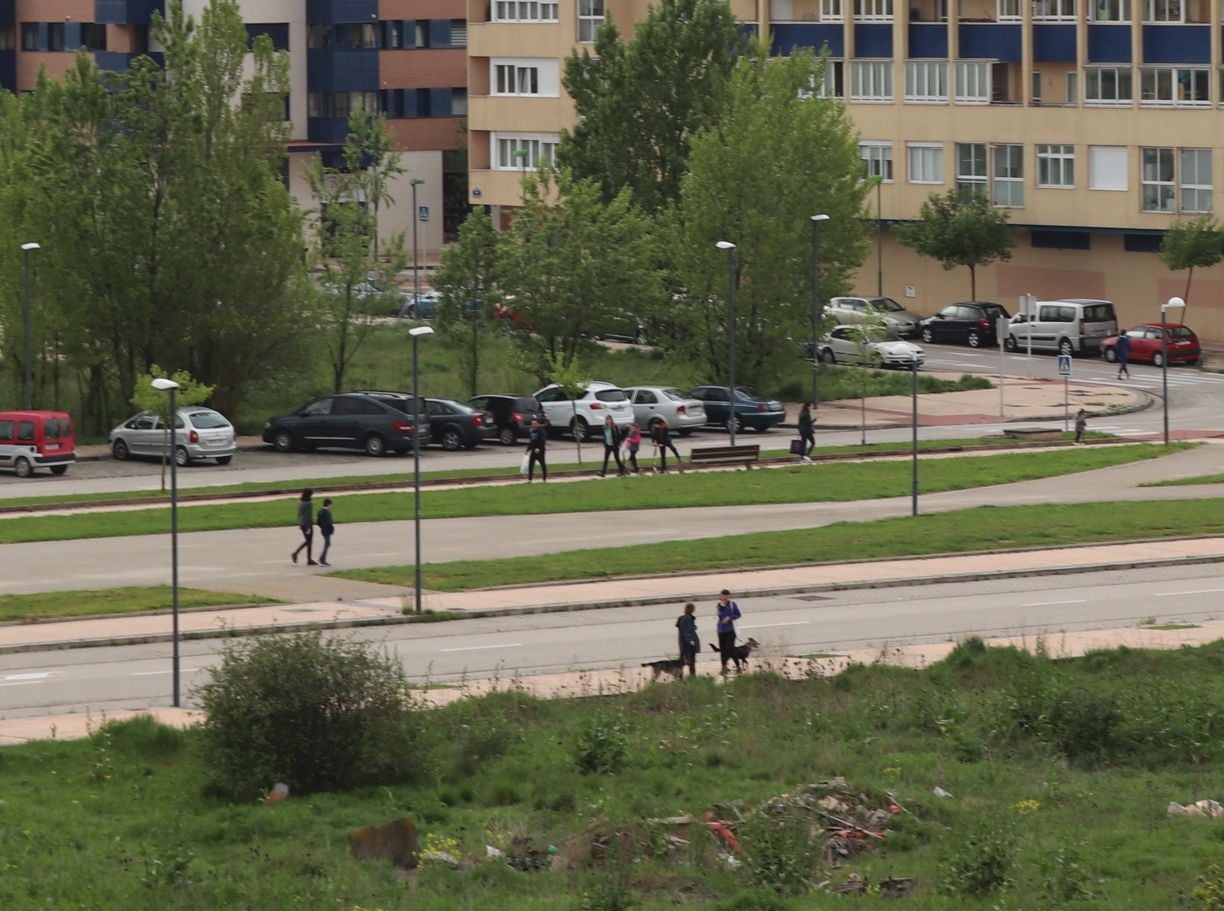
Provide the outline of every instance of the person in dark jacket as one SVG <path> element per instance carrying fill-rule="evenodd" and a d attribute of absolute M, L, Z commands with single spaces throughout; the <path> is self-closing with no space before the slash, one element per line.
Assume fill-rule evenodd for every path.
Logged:
<path fill-rule="evenodd" d="M 721 673 L 726 674 L 728 662 L 732 660 L 732 656 L 736 645 L 736 635 L 735 623 L 742 615 L 738 604 L 731 599 L 729 590 L 725 589 L 721 592 L 719 601 L 716 608 L 717 618 L 716 630 L 719 643 L 720 658 L 722 666 Z"/>
<path fill-rule="evenodd" d="M 1129 379 L 1128 361 L 1131 348 L 1131 341 L 1128 335 L 1123 331 L 1119 336 L 1115 345 L 1115 352 L 1119 366 L 1118 375 L 1119 380 L 1125 375 Z"/>
<path fill-rule="evenodd" d="M 798 419 L 798 432 L 804 445 L 801 459 L 803 463 L 811 463 L 810 453 L 814 448 L 815 443 L 814 436 L 814 424 L 811 401 L 803 403 Z"/>
<path fill-rule="evenodd" d="M 695 616 L 695 603 L 685 603 L 683 614 L 677 619 L 676 624 L 678 631 L 680 658 L 682 662 L 689 670 L 691 676 L 696 676 L 695 665 L 696 657 L 700 649 L 700 643 Z"/>
<path fill-rule="evenodd" d="M 529 455 L 528 474 L 528 484 L 532 481 L 534 476 L 535 464 L 539 464 L 541 469 L 542 481 L 547 482 L 546 448 L 547 438 L 547 432 L 538 419 L 533 419 L 529 433 L 529 439 L 527 451 Z"/>
<path fill-rule="evenodd" d="M 313 528 L 314 522 L 312 502 L 313 489 L 307 488 L 302 491 L 299 499 L 297 515 L 297 523 L 303 537 L 303 542 L 291 554 L 292 561 L 297 564 L 300 553 L 305 549 L 308 565 L 317 565 L 312 556 Z"/>
<path fill-rule="evenodd" d="M 324 543 L 318 563 L 324 566 L 330 565 L 327 560 L 334 528 L 334 523 L 331 508 L 332 502 L 331 498 L 325 498 L 322 507 L 317 513 L 316 522 L 320 530 Z"/>
<path fill-rule="evenodd" d="M 626 471 L 622 462 L 619 452 L 622 436 L 621 430 L 616 424 L 612 416 L 608 415 L 605 419 L 602 429 L 602 436 L 604 448 L 603 455 L 603 464 L 598 477 L 606 477 L 609 455 L 614 459 L 620 476 L 626 475 Z"/>
<path fill-rule="evenodd" d="M 672 441 L 670 428 L 665 418 L 657 417 L 651 428 L 651 439 L 656 448 L 660 461 L 659 473 L 667 473 L 667 467 L 666 455 L 669 448 L 675 456 L 679 472 L 684 473 L 681 458 Z"/>

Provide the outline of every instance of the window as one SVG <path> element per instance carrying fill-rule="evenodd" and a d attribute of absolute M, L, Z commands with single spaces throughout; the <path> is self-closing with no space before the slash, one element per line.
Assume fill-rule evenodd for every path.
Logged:
<path fill-rule="evenodd" d="M 1174 150 L 1170 148 L 1142 148 L 1141 153 L 1141 181 L 1142 207 L 1143 211 L 1166 212 L 1174 212 Z"/>
<path fill-rule="evenodd" d="M 1185 21 L 1182 0 L 1144 0 L 1144 21 L 1156 23 L 1165 22 L 1175 22 L 1180 23 Z"/>
<path fill-rule="evenodd" d="M 1141 102 L 1145 104 L 1180 106 L 1205 106 L 1209 104 L 1209 71 L 1204 68 L 1164 67 L 1143 67 L 1141 71 Z"/>
<path fill-rule="evenodd" d="M 1128 189 L 1127 152 L 1126 147 L 1100 146 L 1088 146 L 1088 188 L 1095 190 L 1119 190 L 1124 191 Z"/>
<path fill-rule="evenodd" d="M 596 32 L 604 22 L 605 13 L 604 0 L 578 0 L 578 41 L 584 43 L 591 43 L 595 41 Z"/>
<path fill-rule="evenodd" d="M 558 18 L 558 3 L 553 0 L 495 0 L 493 11 L 495 21 L 546 22 L 556 22 Z"/>
<path fill-rule="evenodd" d="M 1180 211 L 1190 213 L 1212 213 L 1212 154 L 1210 149 L 1181 149 L 1179 155 L 1179 176 Z"/>
<path fill-rule="evenodd" d="M 468 112 L 468 93 L 466 88 L 453 88 L 451 91 L 451 112 L 452 116 L 466 116 Z"/>
<path fill-rule="evenodd" d="M 107 51 L 106 25 L 97 23 L 81 23 L 80 46 L 89 51 Z"/>
<path fill-rule="evenodd" d="M 1037 186 L 1043 187 L 1074 188 L 1074 172 L 1075 154 L 1073 145 L 1036 145 L 1037 161 Z"/>
<path fill-rule="evenodd" d="M 1038 21 L 1074 21 L 1076 17 L 1075 8 L 1075 0 L 1033 0 L 1033 20 Z"/>
<path fill-rule="evenodd" d="M 49 23 L 47 27 L 47 49 L 51 51 L 65 51 L 65 30 L 64 23 Z"/>
<path fill-rule="evenodd" d="M 495 95 L 540 95 L 539 80 L 539 68 L 532 66 L 518 66 L 511 64 L 501 64 L 496 66 L 496 82 Z"/>
<path fill-rule="evenodd" d="M 1132 97 L 1132 73 L 1130 67 L 1085 67 L 1085 103 L 1097 105 L 1130 104 Z"/>
<path fill-rule="evenodd" d="M 1130 0 L 1096 0 L 1090 6 L 1089 10 L 1090 20 L 1098 22 L 1129 22 L 1131 18 Z"/>
<path fill-rule="evenodd" d="M 854 16 L 857 21 L 891 21 L 893 17 L 893 0 L 854 0 Z"/>
<path fill-rule="evenodd" d="M 22 36 L 22 51 L 37 51 L 41 49 L 40 34 L 39 24 L 26 22 L 21 24 Z"/>
<path fill-rule="evenodd" d="M 542 165 L 553 165 L 559 140 L 558 134 L 519 134 L 513 135 L 493 134 L 494 170 L 536 170 Z M 515 154 L 523 151 L 526 154 Z"/>
<path fill-rule="evenodd" d="M 892 73 L 892 61 L 857 60 L 851 62 L 851 101 L 893 101 Z"/>
<path fill-rule="evenodd" d="M 908 178 L 911 183 L 927 183 L 938 184 L 943 183 L 943 147 L 939 144 L 931 144 L 911 143 L 907 145 L 908 165 Z"/>
<path fill-rule="evenodd" d="M 947 84 L 947 61 L 908 61 L 905 65 L 905 97 L 907 101 L 928 102 L 948 102 Z"/>
<path fill-rule="evenodd" d="M 1071 71 L 1066 74 L 1066 104 L 1070 105 L 1074 105 L 1078 103 L 1078 72 Z"/>
<path fill-rule="evenodd" d="M 956 102 L 961 103 L 986 104 L 991 100 L 991 64 L 987 62 L 956 62 Z"/>
<path fill-rule="evenodd" d="M 822 71 L 814 87 L 815 94 L 822 98 L 843 98 L 845 94 L 843 77 L 844 71 L 844 63 L 840 60 L 826 60 Z"/>
<path fill-rule="evenodd" d="M 451 39 L 450 46 L 453 48 L 461 48 L 467 46 L 467 25 L 466 20 L 451 20 Z"/>
<path fill-rule="evenodd" d="M 867 177 L 879 177 L 886 181 L 891 181 L 893 176 L 892 144 L 887 142 L 874 142 L 868 141 L 859 143 L 859 151 L 860 157 L 865 163 L 865 172 Z"/>
<path fill-rule="evenodd" d="M 820 5 L 820 17 L 821 21 L 843 21 L 844 16 L 842 0 L 821 0 Z"/>
<path fill-rule="evenodd" d="M 1021 8 L 1021 0 L 997 0 L 996 5 L 996 15 L 998 20 L 1003 21 L 1013 21 L 1018 20 L 1022 17 Z"/>
<path fill-rule="evenodd" d="M 985 143 L 956 143 L 956 187 L 964 196 L 976 193 L 985 194 L 987 189 L 987 163 L 986 159 L 987 147 Z"/>
<path fill-rule="evenodd" d="M 1001 144 L 995 146 L 993 152 L 994 162 L 992 204 L 999 207 L 1019 208 L 1023 206 L 1023 146 L 1019 144 Z"/>

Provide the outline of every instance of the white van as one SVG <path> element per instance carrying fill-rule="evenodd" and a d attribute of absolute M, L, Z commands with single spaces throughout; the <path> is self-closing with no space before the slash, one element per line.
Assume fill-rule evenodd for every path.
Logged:
<path fill-rule="evenodd" d="M 1004 344 L 1008 351 L 1022 351 L 1028 349 L 1030 342 L 1033 350 L 1049 350 L 1071 355 L 1087 352 L 1098 355 L 1103 339 L 1117 334 L 1118 328 L 1114 306 L 1111 301 L 1088 299 L 1067 299 L 1036 302 L 1031 316 L 1019 314 L 1011 318 L 1009 334 Z"/>

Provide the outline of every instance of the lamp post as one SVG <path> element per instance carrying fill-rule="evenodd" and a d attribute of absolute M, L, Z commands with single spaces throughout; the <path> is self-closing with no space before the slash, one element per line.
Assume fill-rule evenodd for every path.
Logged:
<path fill-rule="evenodd" d="M 882 238 L 882 186 L 885 178 L 881 175 L 875 178 L 877 201 L 876 236 L 877 258 L 877 297 L 883 297 Z"/>
<path fill-rule="evenodd" d="M 1165 446 L 1169 445 L 1170 438 L 1169 423 L 1168 385 L 1167 381 L 1168 371 L 1168 343 L 1169 325 L 1167 321 L 1167 311 L 1174 309 L 1184 309 L 1185 303 L 1181 297 L 1173 297 L 1160 307 L 1162 336 L 1162 383 L 1163 405 L 1163 441 Z"/>
<path fill-rule="evenodd" d="M 153 378 L 151 385 L 157 390 L 168 392 L 169 396 L 170 461 L 171 479 L 171 552 L 172 574 L 172 706 L 180 708 L 180 662 L 179 639 L 179 572 L 178 547 L 176 450 L 177 446 L 176 431 L 176 392 L 180 387 L 175 381 L 162 377 Z"/>
<path fill-rule="evenodd" d="M 30 253 L 42 249 L 38 242 L 30 242 L 21 245 L 23 257 L 23 282 L 24 286 L 23 305 L 23 407 L 27 410 L 33 409 L 31 318 L 31 274 Z"/>
<path fill-rule="evenodd" d="M 912 356 L 911 371 L 912 423 L 912 489 L 911 496 L 912 516 L 918 516 L 918 498 L 919 482 L 918 459 L 918 370 L 919 364 L 917 352 L 913 352 Z"/>
<path fill-rule="evenodd" d="M 811 400 L 814 409 L 819 406 L 818 381 L 818 330 L 820 319 L 819 252 L 819 231 L 820 223 L 829 220 L 827 213 L 810 216 L 812 228 L 811 289 L 811 345 L 812 367 Z"/>
<path fill-rule="evenodd" d="M 418 234 L 419 210 L 417 204 L 417 187 L 426 182 L 420 178 L 412 178 L 410 182 L 412 199 L 412 236 L 413 258 L 413 289 L 414 317 L 419 319 L 421 315 L 421 305 L 419 287 Z"/>
<path fill-rule="evenodd" d="M 413 428 L 414 489 L 414 543 L 415 551 L 414 574 L 414 611 L 418 614 L 422 613 L 421 576 L 420 492 L 420 417 L 423 410 L 420 403 L 418 385 L 418 341 L 421 337 L 434 334 L 433 328 L 428 326 L 418 326 L 408 330 L 412 340 L 412 390 L 415 412 Z"/>
<path fill-rule="evenodd" d="M 728 253 L 728 296 L 727 300 L 728 312 L 729 349 L 728 397 L 729 415 L 727 424 L 730 438 L 730 444 L 734 447 L 736 440 L 736 429 L 738 418 L 735 409 L 736 400 L 735 389 L 735 353 L 736 331 L 735 296 L 735 244 L 727 241 L 718 241 L 715 247 Z"/>

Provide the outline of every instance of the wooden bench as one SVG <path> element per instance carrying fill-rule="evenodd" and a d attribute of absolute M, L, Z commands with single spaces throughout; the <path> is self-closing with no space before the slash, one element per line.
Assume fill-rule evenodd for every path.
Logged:
<path fill-rule="evenodd" d="M 1061 439 L 1062 430 L 1058 428 L 1009 428 L 1003 430 L 1003 435 L 1011 439 L 1033 441 Z"/>
<path fill-rule="evenodd" d="M 690 451 L 688 464 L 695 465 L 743 464 L 751 469 L 751 463 L 759 462 L 760 452 L 759 444 L 747 445 L 726 446 L 695 448 Z"/>

